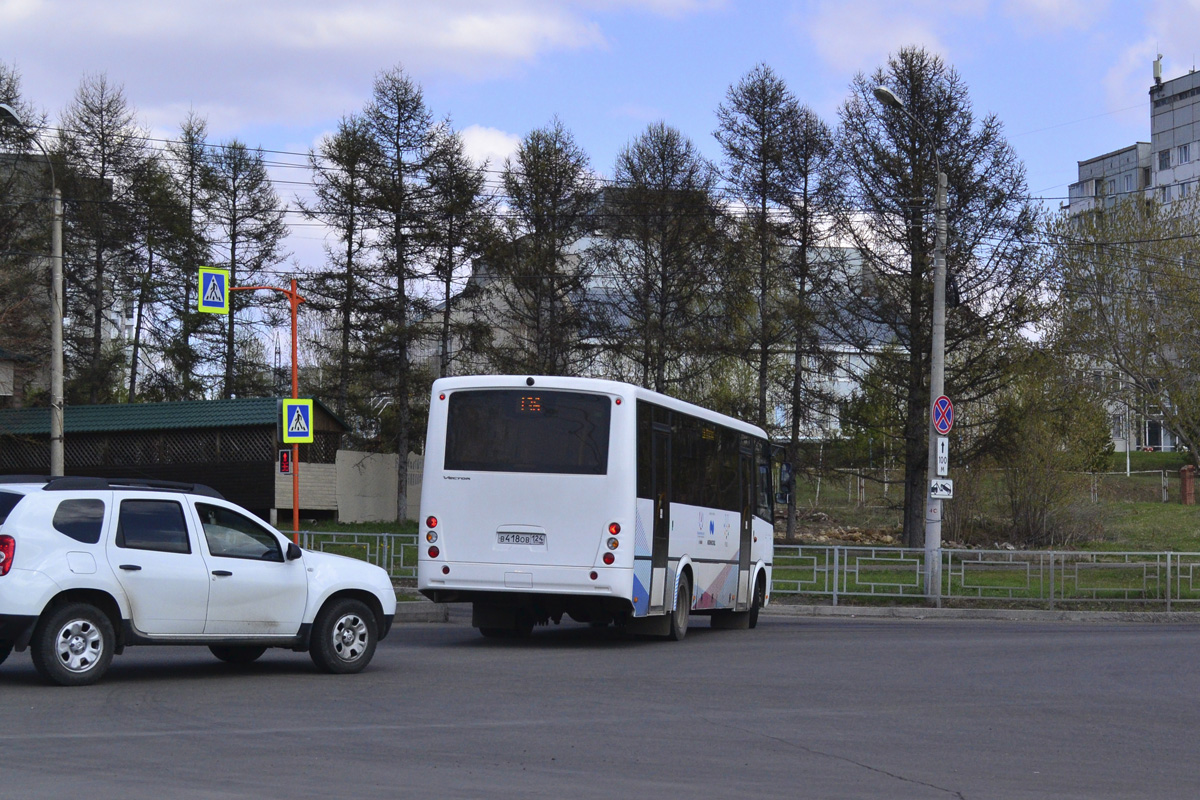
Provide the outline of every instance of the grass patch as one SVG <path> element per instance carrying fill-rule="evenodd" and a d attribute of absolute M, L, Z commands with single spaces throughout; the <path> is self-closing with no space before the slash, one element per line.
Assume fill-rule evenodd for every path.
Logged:
<path fill-rule="evenodd" d="M 1200 552 L 1200 506 L 1185 506 L 1178 503 L 1117 502 L 1102 505 L 1103 536 L 1101 540 L 1086 544 L 1081 549 L 1095 551 Z"/>
<path fill-rule="evenodd" d="M 1129 452 L 1129 466 L 1131 471 L 1152 470 L 1160 470 L 1165 469 L 1177 472 L 1182 467 L 1190 462 L 1186 454 L 1179 452 Z M 1124 472 L 1126 468 L 1126 453 L 1110 453 L 1109 462 L 1109 470 L 1113 472 Z"/>

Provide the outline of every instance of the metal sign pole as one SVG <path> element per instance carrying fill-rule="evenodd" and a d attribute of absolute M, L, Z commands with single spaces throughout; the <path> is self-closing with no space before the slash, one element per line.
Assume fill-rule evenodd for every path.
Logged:
<path fill-rule="evenodd" d="M 288 297 L 291 314 L 291 354 L 292 358 L 291 371 L 291 399 L 298 400 L 298 338 L 297 321 L 299 304 L 306 301 L 298 293 L 296 280 L 292 278 L 289 289 L 271 286 L 227 287 L 227 293 L 239 291 L 269 290 L 283 293 Z M 293 542 L 298 544 L 300 495 L 299 488 L 299 443 L 292 443 L 292 490 Z M 203 293 L 203 280 L 201 280 L 200 310 L 216 310 L 204 308 Z M 310 430 L 314 420 L 310 415 L 309 422 Z M 230 313 L 227 304 L 224 311 L 219 313 Z"/>

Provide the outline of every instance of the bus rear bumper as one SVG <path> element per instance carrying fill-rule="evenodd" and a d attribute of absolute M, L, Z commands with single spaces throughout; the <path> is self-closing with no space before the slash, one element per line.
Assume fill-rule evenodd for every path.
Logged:
<path fill-rule="evenodd" d="M 423 594 L 436 593 L 460 592 L 467 596 L 478 592 L 499 593 L 570 594 L 568 595 L 631 597 L 633 582 L 633 569 L 623 567 L 585 567 L 421 561 L 418 566 L 418 588 Z M 449 572 L 443 572 L 443 567 L 449 567 Z"/>

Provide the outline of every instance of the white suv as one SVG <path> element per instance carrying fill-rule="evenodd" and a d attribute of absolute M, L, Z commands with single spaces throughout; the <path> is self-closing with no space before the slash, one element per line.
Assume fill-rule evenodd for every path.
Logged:
<path fill-rule="evenodd" d="M 205 486 L 150 481 L 122 481 L 87 477 L 31 478 L 4 477 L 0 479 L 0 663 L 14 650 L 30 649 L 34 665 L 44 680 L 63 685 L 84 685 L 97 681 L 124 647 L 139 644 L 206 644 L 217 658 L 232 663 L 252 663 L 270 646 L 309 652 L 318 669 L 334 673 L 358 673 L 371 660 L 378 640 L 388 635 L 396 610 L 396 595 L 385 570 L 355 559 L 300 549 L 287 538 Z"/>

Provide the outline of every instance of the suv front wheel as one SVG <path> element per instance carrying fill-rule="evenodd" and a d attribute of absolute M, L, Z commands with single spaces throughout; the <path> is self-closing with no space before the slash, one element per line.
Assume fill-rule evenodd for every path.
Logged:
<path fill-rule="evenodd" d="M 89 685 L 100 679 L 107 670 L 113 657 L 116 639 L 112 623 L 104 613 L 92 605 L 84 603 L 72 603 L 54 610 L 39 624 L 31 643 L 32 661 L 39 675 L 46 681 L 65 686 Z"/>
<path fill-rule="evenodd" d="M 343 598 L 327 603 L 314 620 L 310 648 L 310 656 L 316 666 L 323 672 L 341 674 L 357 673 L 364 669 L 371 659 L 376 647 L 378 626 L 375 616 L 365 603 L 351 598 Z"/>

